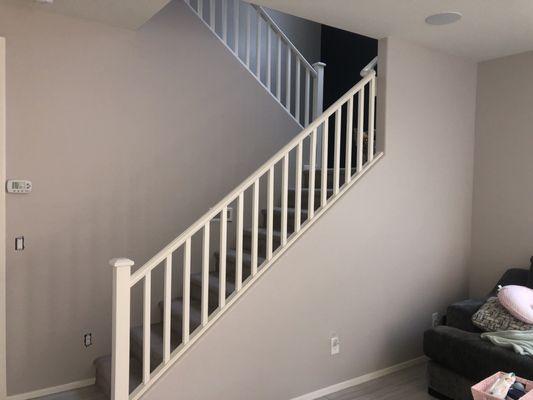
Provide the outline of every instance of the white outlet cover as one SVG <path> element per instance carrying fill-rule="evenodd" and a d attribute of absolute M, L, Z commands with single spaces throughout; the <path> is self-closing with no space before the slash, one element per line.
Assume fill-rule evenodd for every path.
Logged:
<path fill-rule="evenodd" d="M 330 338 L 331 351 L 331 355 L 335 355 L 340 353 L 340 341 L 337 335 Z"/>

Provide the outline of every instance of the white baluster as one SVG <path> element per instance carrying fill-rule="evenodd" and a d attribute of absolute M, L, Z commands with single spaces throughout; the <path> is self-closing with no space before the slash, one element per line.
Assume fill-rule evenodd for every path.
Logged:
<path fill-rule="evenodd" d="M 222 17 L 221 15 L 222 21 L 222 37 L 225 44 L 228 44 L 228 39 L 227 32 L 228 34 L 227 23 L 227 11 L 228 7 L 227 0 L 222 0 L 222 5 L 221 3 L 222 9 Z"/>
<path fill-rule="evenodd" d="M 203 231 L 202 254 L 202 282 L 201 305 L 201 314 L 202 326 L 204 326 L 208 323 L 209 313 L 209 274 L 210 252 L 210 220 L 204 226 Z"/>
<path fill-rule="evenodd" d="M 374 133 L 375 127 L 375 112 L 376 90 L 376 77 L 374 76 L 370 82 L 369 103 L 369 110 L 368 133 L 368 162 L 372 161 L 374 157 L 374 143 L 375 131 Z"/>
<path fill-rule="evenodd" d="M 171 306 L 172 284 L 172 254 L 169 254 L 165 260 L 164 283 L 164 300 L 163 323 L 163 361 L 165 364 L 169 362 L 170 358 L 171 346 Z"/>
<path fill-rule="evenodd" d="M 277 58 L 277 73 L 276 71 L 277 77 L 276 96 L 279 102 L 280 101 L 281 103 L 281 67 L 282 59 L 281 61 L 282 51 L 282 41 L 281 36 L 278 35 Z"/>
<path fill-rule="evenodd" d="M 291 50 L 290 46 L 287 46 L 287 52 L 286 73 L 286 108 L 289 112 L 290 114 L 291 108 L 291 103 L 290 105 L 291 99 Z"/>
<path fill-rule="evenodd" d="M 282 246 L 286 245 L 287 241 L 287 225 L 288 203 L 288 177 L 289 159 L 289 155 L 287 154 L 283 157 L 282 170 L 282 196 L 281 215 L 281 244 Z"/>
<path fill-rule="evenodd" d="M 317 143 L 317 128 L 311 134 L 310 149 L 310 153 L 309 158 L 310 162 L 308 174 L 308 183 L 308 220 L 312 219 L 314 215 L 315 186 L 316 155 Z"/>
<path fill-rule="evenodd" d="M 129 339 L 130 335 L 130 287 L 131 267 L 135 264 L 132 260 L 121 258 L 115 258 L 108 263 L 113 267 L 112 330 L 112 362 L 111 385 L 111 400 L 127 400 L 129 397 L 129 377 L 130 343 Z"/>
<path fill-rule="evenodd" d="M 256 75 L 261 82 L 261 16 L 259 12 L 259 10 L 256 15 L 257 17 L 256 38 Z"/>
<path fill-rule="evenodd" d="M 210 0 L 209 4 L 210 10 L 210 26 L 213 31 L 216 31 L 216 7 L 215 2 L 214 0 Z"/>
<path fill-rule="evenodd" d="M 188 343 L 189 339 L 190 331 L 190 287 L 191 265 L 191 239 L 190 237 L 186 239 L 183 256 L 183 294 L 182 302 L 183 306 L 182 333 L 182 343 L 184 344 Z"/>
<path fill-rule="evenodd" d="M 204 19 L 203 4 L 203 0 L 198 0 L 197 9 L 198 14 L 202 20 Z"/>
<path fill-rule="evenodd" d="M 301 197 L 302 191 L 302 149 L 304 143 L 300 142 L 297 147 L 296 152 L 296 166 L 295 199 L 295 232 L 299 232 L 301 225 Z"/>
<path fill-rule="evenodd" d="M 221 309 L 225 306 L 226 300 L 226 266 L 227 244 L 227 206 L 222 208 L 220 219 L 220 249 L 219 272 L 219 308 Z"/>
<path fill-rule="evenodd" d="M 329 122 L 329 118 L 326 118 L 323 128 L 322 149 L 322 157 L 321 180 L 321 205 L 323 208 L 326 204 L 327 200 L 328 173 L 328 148 Z"/>
<path fill-rule="evenodd" d="M 273 219 L 274 197 L 274 166 L 271 166 L 268 173 L 268 179 L 267 186 L 268 184 L 267 193 L 267 244 L 266 255 L 267 261 L 271 259 L 273 251 Z"/>
<path fill-rule="evenodd" d="M 251 274 L 253 277 L 257 273 L 258 259 L 258 245 L 259 213 L 259 180 L 256 180 L 253 185 L 252 212 L 252 232 L 251 255 Z"/>
<path fill-rule="evenodd" d="M 267 25 L 267 37 L 266 35 L 267 40 L 266 44 L 267 54 L 267 85 L 266 85 L 269 91 L 272 92 L 271 84 L 272 78 L 272 70 L 271 72 L 272 66 L 271 67 L 272 61 L 272 54 L 271 33 L 272 30 L 269 23 L 267 22 L 266 27 Z"/>
<path fill-rule="evenodd" d="M 243 232 L 244 210 L 244 195 L 242 191 L 238 197 L 237 223 L 236 242 L 236 291 L 240 290 L 242 286 L 242 275 L 243 253 Z"/>
<path fill-rule="evenodd" d="M 246 5 L 246 64 L 250 69 L 250 63 L 251 43 L 251 8 L 252 7 L 247 4 Z"/>
<path fill-rule="evenodd" d="M 347 109 L 347 117 L 346 140 L 345 167 L 345 178 L 346 182 L 351 182 L 352 170 L 351 166 L 352 162 L 352 147 L 353 125 L 353 96 L 348 100 Z"/>
<path fill-rule="evenodd" d="M 304 104 L 305 112 L 305 121 L 304 119 L 305 126 L 309 125 L 310 121 L 310 73 L 308 69 L 306 69 L 305 82 L 305 106 Z"/>
<path fill-rule="evenodd" d="M 239 59 L 239 49 L 240 29 L 240 20 L 239 16 L 240 12 L 240 0 L 234 0 L 234 48 L 235 54 Z"/>
<path fill-rule="evenodd" d="M 357 173 L 361 172 L 363 164 L 363 157 L 364 135 L 364 111 L 365 91 L 364 87 L 359 91 L 358 104 L 358 120 L 357 143 Z"/>
<path fill-rule="evenodd" d="M 147 384 L 150 379 L 151 360 L 151 356 L 150 354 L 151 350 L 150 346 L 151 338 L 151 272 L 149 272 L 145 275 L 144 282 L 143 309 L 143 384 Z"/>
<path fill-rule="evenodd" d="M 338 194 L 339 190 L 340 178 L 340 148 L 341 148 L 340 144 L 341 138 L 341 126 L 342 110 L 340 107 L 335 114 L 335 132 L 334 155 L 334 194 Z"/>
<path fill-rule="evenodd" d="M 300 90 L 301 82 L 301 62 L 299 57 L 296 58 L 295 79 L 295 116 L 296 120 L 300 123 L 300 114 L 301 88 Z"/>
<path fill-rule="evenodd" d="M 323 104 L 324 82 L 324 69 L 326 64 L 321 62 L 313 63 L 313 67 L 316 72 L 316 76 L 313 81 L 313 120 L 317 118 L 322 114 L 323 110 Z M 321 161 L 321 146 L 320 146 L 322 138 L 320 128 L 317 133 L 318 134 L 317 138 L 318 152 L 317 159 Z"/>

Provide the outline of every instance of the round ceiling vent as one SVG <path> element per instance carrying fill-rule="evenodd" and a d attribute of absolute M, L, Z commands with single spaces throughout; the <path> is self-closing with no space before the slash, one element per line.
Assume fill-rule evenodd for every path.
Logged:
<path fill-rule="evenodd" d="M 440 13 L 429 16 L 425 19 L 425 22 L 430 25 L 445 25 L 454 23 L 458 21 L 462 18 L 462 14 L 458 12 L 443 12 L 445 13 Z"/>

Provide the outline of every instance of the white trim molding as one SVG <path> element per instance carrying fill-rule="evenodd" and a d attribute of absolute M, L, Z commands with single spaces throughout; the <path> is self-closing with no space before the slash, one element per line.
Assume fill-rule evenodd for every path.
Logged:
<path fill-rule="evenodd" d="M 37 390 L 25 393 L 14 395 L 8 396 L 6 400 L 27 400 L 34 399 L 39 397 L 51 395 L 63 392 L 82 388 L 94 385 L 95 383 L 95 377 L 90 379 L 82 380 L 73 382 L 66 384 Z"/>
<path fill-rule="evenodd" d="M 315 392 L 308 393 L 292 399 L 290 400 L 314 400 L 337 392 L 351 387 L 359 385 L 364 383 L 399 371 L 422 363 L 428 359 L 424 356 L 417 358 L 398 364 L 373 372 L 354 378 L 314 391 Z"/>

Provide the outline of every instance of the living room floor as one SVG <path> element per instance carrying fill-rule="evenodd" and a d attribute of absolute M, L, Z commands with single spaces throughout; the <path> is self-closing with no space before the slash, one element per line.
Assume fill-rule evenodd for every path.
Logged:
<path fill-rule="evenodd" d="M 426 377 L 426 363 L 422 363 L 386 376 L 357 386 L 351 387 L 330 395 L 316 399 L 320 400 L 403 400 L 407 399 L 412 400 L 432 400 L 433 398 L 427 394 Z M 83 389 L 71 391 L 49 396 L 41 397 L 34 400 L 105 400 L 105 397 L 93 386 Z"/>

